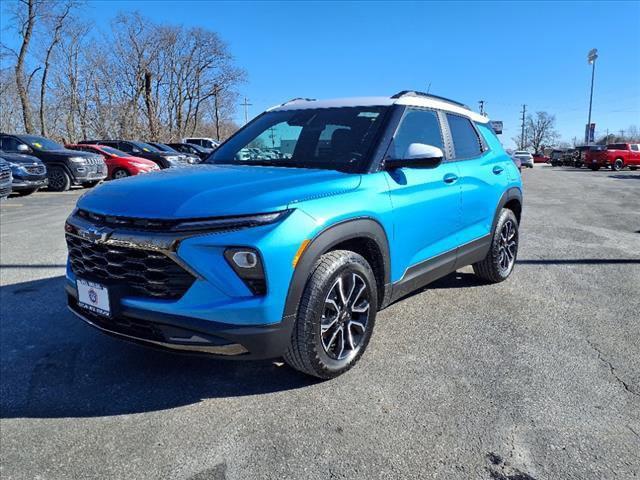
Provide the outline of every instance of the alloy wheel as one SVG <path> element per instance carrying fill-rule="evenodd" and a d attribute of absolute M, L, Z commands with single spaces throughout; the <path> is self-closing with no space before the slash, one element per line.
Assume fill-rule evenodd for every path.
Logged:
<path fill-rule="evenodd" d="M 517 231 L 515 225 L 512 220 L 507 220 L 502 227 L 500 234 L 498 254 L 499 252 L 498 260 L 499 266 L 503 273 L 508 273 L 514 265 L 517 251 Z"/>
<path fill-rule="evenodd" d="M 57 190 L 64 188 L 65 181 L 64 174 L 61 170 L 57 169 L 53 169 L 49 175 L 49 185 L 52 189 Z"/>
<path fill-rule="evenodd" d="M 335 360 L 341 361 L 356 355 L 362 344 L 368 324 L 370 303 L 369 288 L 364 280 L 359 274 L 347 271 L 337 278 L 326 296 L 321 323 L 321 339 L 323 347 L 328 356 Z"/>
<path fill-rule="evenodd" d="M 128 177 L 130 175 L 124 170 L 121 169 L 114 172 L 113 177 L 115 179 L 119 179 Z"/>

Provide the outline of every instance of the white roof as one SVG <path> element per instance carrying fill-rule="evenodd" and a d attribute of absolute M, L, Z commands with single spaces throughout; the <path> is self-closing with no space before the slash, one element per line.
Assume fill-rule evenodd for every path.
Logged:
<path fill-rule="evenodd" d="M 437 98 L 417 95 L 408 94 L 397 98 L 387 97 L 354 97 L 322 100 L 300 99 L 293 100 L 283 104 L 272 107 L 267 111 L 278 111 L 299 110 L 313 108 L 323 108 L 384 106 L 397 105 L 413 106 L 437 109 L 447 111 L 465 116 L 476 122 L 485 123 L 489 122 L 489 118 L 481 115 L 466 108 Z"/>

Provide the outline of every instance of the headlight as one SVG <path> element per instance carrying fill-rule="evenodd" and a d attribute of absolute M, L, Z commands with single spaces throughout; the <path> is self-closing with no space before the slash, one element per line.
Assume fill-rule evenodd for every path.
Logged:
<path fill-rule="evenodd" d="M 69 161 L 76 163 L 82 163 L 82 164 L 86 163 L 86 158 L 84 157 L 69 157 Z"/>
<path fill-rule="evenodd" d="M 171 229 L 177 231 L 197 231 L 201 230 L 206 231 L 224 230 L 244 228 L 271 224 L 283 219 L 292 211 L 290 210 L 264 214 L 230 217 L 180 222 Z"/>
<path fill-rule="evenodd" d="M 177 162 L 181 159 L 180 158 L 179 156 L 172 155 L 170 156 L 165 157 L 167 161 L 172 162 Z"/>

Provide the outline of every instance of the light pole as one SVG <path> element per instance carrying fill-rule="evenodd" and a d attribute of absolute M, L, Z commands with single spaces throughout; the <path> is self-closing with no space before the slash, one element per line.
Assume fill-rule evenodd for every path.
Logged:
<path fill-rule="evenodd" d="M 595 64 L 597 57 L 598 59 L 597 49 L 591 49 L 588 53 L 588 63 L 592 65 L 592 72 L 590 94 L 589 106 L 588 121 L 585 132 L 585 142 L 587 145 L 591 143 L 591 123 L 592 105 L 594 82 L 595 68 Z"/>

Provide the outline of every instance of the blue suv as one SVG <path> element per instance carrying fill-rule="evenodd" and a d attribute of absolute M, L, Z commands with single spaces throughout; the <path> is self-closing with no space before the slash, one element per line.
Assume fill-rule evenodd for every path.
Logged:
<path fill-rule="evenodd" d="M 221 145 L 204 163 L 191 169 L 173 169 L 107 183 L 83 195 L 65 225 L 69 253 L 66 288 L 70 309 L 87 323 L 116 337 L 168 349 L 246 359 L 282 357 L 295 369 L 322 378 L 332 378 L 353 367 L 369 344 L 378 311 L 428 283 L 466 265 L 473 265 L 476 275 L 489 282 L 501 282 L 509 276 L 516 260 L 522 201 L 520 173 L 502 147 L 485 117 L 454 101 L 418 92 L 403 91 L 393 96 L 322 101 L 298 98 L 264 112 Z"/>

